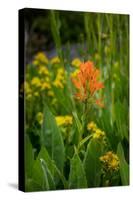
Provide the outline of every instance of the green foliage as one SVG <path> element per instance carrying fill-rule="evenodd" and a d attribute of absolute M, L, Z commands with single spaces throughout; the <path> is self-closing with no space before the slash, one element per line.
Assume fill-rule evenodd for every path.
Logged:
<path fill-rule="evenodd" d="M 124 151 L 122 146 L 120 142 L 118 145 L 117 152 L 118 155 L 120 160 L 120 170 L 121 180 L 123 185 L 129 185 L 129 166 L 126 160 L 125 161 Z"/>
<path fill-rule="evenodd" d="M 81 162 L 80 158 L 76 152 L 71 160 L 70 167 L 69 182 L 69 187 L 70 189 L 81 188 L 86 188 L 87 186 L 87 182 L 86 178 L 85 173 L 82 162 Z"/>
<path fill-rule="evenodd" d="M 46 147 L 48 151 L 50 156 L 51 156 L 52 160 L 54 160 L 58 168 L 62 171 L 63 171 L 64 161 L 64 145 L 62 136 L 60 132 L 59 128 L 58 128 L 56 123 L 54 117 L 47 106 L 48 105 L 44 105 L 44 121 L 42 126 L 41 139 L 41 144 L 45 146 Z"/>
<path fill-rule="evenodd" d="M 103 152 L 102 153 L 103 149 L 103 144 L 102 144 L 98 141 L 95 139 L 91 139 L 87 146 L 87 150 L 85 154 L 85 157 L 83 163 L 86 174 L 88 185 L 88 187 L 99 187 L 100 185 L 101 168 L 101 164 L 99 159 Z"/>

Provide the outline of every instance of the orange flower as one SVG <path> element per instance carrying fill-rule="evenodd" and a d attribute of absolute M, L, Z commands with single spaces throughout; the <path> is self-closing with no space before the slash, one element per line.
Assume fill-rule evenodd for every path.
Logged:
<path fill-rule="evenodd" d="M 89 61 L 88 62 L 82 63 L 81 63 L 80 67 L 80 71 L 75 78 L 72 79 L 73 84 L 74 84 L 78 91 L 75 95 L 77 99 L 82 100 L 80 101 L 84 101 L 86 100 L 90 97 L 94 96 L 95 92 L 103 88 L 105 88 L 104 87 L 103 83 L 99 82 L 98 79 L 100 75 L 100 70 L 96 68 L 95 67 L 93 63 L 94 62 Z M 100 100 L 97 100 L 96 102 L 99 106 L 100 104 Z"/>

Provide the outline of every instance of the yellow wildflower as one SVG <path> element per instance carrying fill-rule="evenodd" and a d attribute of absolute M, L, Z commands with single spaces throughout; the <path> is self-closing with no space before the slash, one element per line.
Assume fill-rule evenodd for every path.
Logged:
<path fill-rule="evenodd" d="M 88 123 L 87 128 L 88 130 L 95 131 L 97 129 L 97 125 L 92 121 L 93 122 Z"/>
<path fill-rule="evenodd" d="M 51 85 L 49 83 L 45 82 L 43 82 L 41 86 L 41 90 L 50 89 L 51 89 Z"/>
<path fill-rule="evenodd" d="M 78 58 L 74 58 L 76 59 L 73 59 L 71 64 L 76 67 L 80 67 L 81 62 L 82 63 L 80 59 Z"/>
<path fill-rule="evenodd" d="M 33 77 L 31 81 L 31 83 L 33 86 L 40 87 L 41 85 L 41 80 L 37 77 Z"/>
<path fill-rule="evenodd" d="M 71 73 L 71 77 L 74 78 L 76 77 L 80 70 L 78 69 L 75 70 L 75 71 Z"/>
<path fill-rule="evenodd" d="M 45 77 L 45 81 L 48 82 L 50 82 L 50 78 L 49 77 Z"/>
<path fill-rule="evenodd" d="M 56 80 L 53 82 L 53 85 L 59 88 L 62 88 L 63 90 L 64 87 L 62 83 L 60 82 L 62 81 Z"/>
<path fill-rule="evenodd" d="M 24 90 L 26 93 L 27 94 L 31 93 L 32 91 L 30 87 L 30 85 L 26 80 L 24 83 Z"/>
<path fill-rule="evenodd" d="M 40 64 L 38 60 L 34 60 L 33 59 L 32 64 L 38 66 Z"/>
<path fill-rule="evenodd" d="M 102 162 L 103 166 L 106 171 L 118 171 L 119 169 L 119 160 L 118 156 L 111 151 L 108 152 L 104 155 L 100 157 L 100 161 Z"/>
<path fill-rule="evenodd" d="M 59 88 L 64 88 L 64 85 L 63 85 L 65 82 L 65 72 L 63 68 L 61 68 L 57 70 L 57 75 L 53 83 L 53 85 Z"/>
<path fill-rule="evenodd" d="M 102 139 L 105 135 L 104 131 L 99 130 L 101 129 L 96 129 L 93 135 L 93 138 L 98 139 Z"/>
<path fill-rule="evenodd" d="M 57 125 L 60 126 L 67 125 L 71 125 L 72 123 L 72 116 L 67 115 L 65 116 L 57 116 L 55 117 Z"/>
<path fill-rule="evenodd" d="M 39 62 L 47 64 L 48 63 L 48 59 L 46 55 L 42 52 L 40 52 L 38 53 L 37 54 L 35 57 L 35 60 L 39 61 Z"/>
<path fill-rule="evenodd" d="M 43 123 L 43 113 L 42 112 L 38 112 L 36 116 L 36 119 L 40 125 Z"/>
<path fill-rule="evenodd" d="M 51 64 L 56 64 L 60 63 L 60 60 L 58 56 L 54 57 L 50 60 Z"/>
<path fill-rule="evenodd" d="M 38 73 L 41 75 L 49 75 L 49 72 L 46 66 L 40 66 L 39 69 Z"/>

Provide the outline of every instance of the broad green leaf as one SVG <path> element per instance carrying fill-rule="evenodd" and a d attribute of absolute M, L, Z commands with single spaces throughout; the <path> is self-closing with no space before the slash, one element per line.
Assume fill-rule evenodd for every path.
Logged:
<path fill-rule="evenodd" d="M 47 182 L 46 181 L 47 190 L 51 190 L 50 189 L 54 190 L 55 188 L 54 178 L 49 169 L 46 163 L 43 159 L 40 159 L 42 168 L 43 170 L 44 177 Z"/>
<path fill-rule="evenodd" d="M 100 184 L 101 168 L 101 166 L 99 158 L 101 156 L 102 152 L 102 145 L 104 145 L 97 140 L 98 139 L 93 139 L 93 137 L 88 144 L 86 154 L 85 152 L 85 157 L 83 163 L 86 174 L 88 185 L 88 187 L 98 187 Z"/>
<path fill-rule="evenodd" d="M 25 171 L 26 177 L 31 177 L 32 172 L 32 168 L 34 160 L 34 156 L 33 152 L 32 145 L 28 136 L 27 134 L 25 137 Z"/>
<path fill-rule="evenodd" d="M 123 147 L 122 147 L 121 143 L 118 144 L 117 153 L 120 160 L 120 172 L 121 180 L 123 185 L 129 185 L 129 166 L 125 159 Z"/>
<path fill-rule="evenodd" d="M 87 186 L 87 182 L 84 169 L 83 166 L 83 165 L 77 153 L 76 152 L 71 160 L 70 165 L 69 183 L 69 188 L 73 189 L 78 188 L 86 188 Z"/>
<path fill-rule="evenodd" d="M 37 158 L 34 162 L 32 173 L 32 180 L 30 181 L 33 188 L 36 188 L 36 191 L 45 190 L 51 190 L 55 189 L 54 176 L 54 168 L 53 163 L 48 154 L 47 150 L 43 147 L 39 153 Z"/>
<path fill-rule="evenodd" d="M 52 160 L 54 160 L 58 168 L 62 171 L 63 171 L 64 161 L 65 154 L 64 147 L 63 139 L 59 129 L 56 123 L 55 119 L 53 115 L 50 111 L 48 107 L 45 104 L 44 109 L 44 117 L 41 136 L 41 142 L 43 146 L 45 146 Z"/>

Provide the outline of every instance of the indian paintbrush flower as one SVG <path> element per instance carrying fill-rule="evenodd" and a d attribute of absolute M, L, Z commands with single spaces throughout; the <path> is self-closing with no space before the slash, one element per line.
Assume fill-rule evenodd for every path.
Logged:
<path fill-rule="evenodd" d="M 98 79 L 100 75 L 100 70 L 95 67 L 93 63 L 94 62 L 88 61 L 84 63 L 81 63 L 80 66 L 80 70 L 77 74 L 75 78 L 72 78 L 72 81 L 77 90 L 77 93 L 75 95 L 76 98 L 80 101 L 84 102 L 91 98 L 94 98 L 96 104 L 97 104 L 101 107 L 103 107 L 103 104 L 102 104 L 100 99 L 98 100 L 95 99 L 94 96 L 96 92 L 104 87 L 103 83 L 99 82 Z"/>

